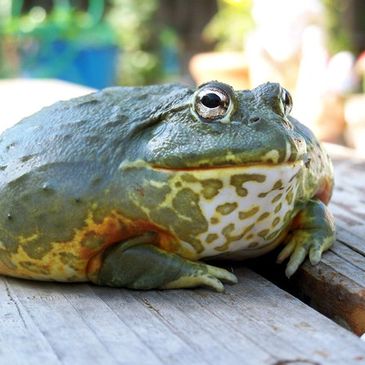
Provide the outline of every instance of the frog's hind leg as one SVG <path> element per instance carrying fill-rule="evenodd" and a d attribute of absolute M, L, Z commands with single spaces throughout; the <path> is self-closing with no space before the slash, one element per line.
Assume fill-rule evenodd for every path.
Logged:
<path fill-rule="evenodd" d="M 296 216 L 292 230 L 288 237 L 286 245 L 279 255 L 277 261 L 279 264 L 290 256 L 286 271 L 286 276 L 289 277 L 293 275 L 309 253 L 310 262 L 314 265 L 320 262 L 323 251 L 331 247 L 335 239 L 335 230 L 334 219 L 327 207 L 320 200 L 314 199 L 309 201 L 303 210 Z"/>
<path fill-rule="evenodd" d="M 101 267 L 96 278 L 91 279 L 95 284 L 115 287 L 121 287 L 135 289 L 163 289 L 188 288 L 202 286 L 210 287 L 219 292 L 224 290 L 222 282 L 226 282 L 232 284 L 237 282 L 236 276 L 226 270 L 212 266 L 199 262 L 190 261 L 175 254 L 164 251 L 156 247 L 151 244 L 151 235 L 147 234 L 116 245 L 106 250 L 103 256 Z"/>

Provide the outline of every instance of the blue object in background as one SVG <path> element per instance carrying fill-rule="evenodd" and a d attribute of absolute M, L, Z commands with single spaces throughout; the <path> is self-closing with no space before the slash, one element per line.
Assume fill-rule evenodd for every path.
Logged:
<path fill-rule="evenodd" d="M 80 84 L 98 89 L 114 85 L 116 85 L 120 49 L 114 45 L 94 45 L 62 40 L 58 40 L 47 43 L 33 42 L 22 49 L 22 72 L 23 76 L 33 78 L 55 78 Z"/>
<path fill-rule="evenodd" d="M 114 46 L 101 46 L 97 47 L 92 47 L 80 49 L 74 62 L 74 67 L 78 70 L 80 79 L 79 83 L 96 88 L 102 88 L 116 84 L 118 60 L 119 56 L 118 48 Z M 68 80 L 66 74 L 64 80 Z"/>
<path fill-rule="evenodd" d="M 41 8 L 34 7 L 27 13 L 22 16 L 23 0 L 12 2 L 12 15 L 13 27 L 18 36 L 21 66 L 20 71 L 23 76 L 34 78 L 56 78 L 81 84 L 87 86 L 100 89 L 109 86 L 115 85 L 117 81 L 118 60 L 120 51 L 118 39 L 115 29 L 104 19 L 105 0 L 88 0 L 88 6 L 86 11 L 80 10 L 77 6 L 73 6 L 70 0 L 52 0 L 53 8 L 48 14 L 43 8 L 42 12 L 42 20 L 38 21 L 34 14 L 38 14 Z"/>

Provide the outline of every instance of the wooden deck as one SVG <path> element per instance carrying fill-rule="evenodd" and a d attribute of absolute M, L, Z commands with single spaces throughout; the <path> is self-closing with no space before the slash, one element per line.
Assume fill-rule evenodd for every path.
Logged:
<path fill-rule="evenodd" d="M 365 343 L 349 332 L 253 272 L 244 268 L 236 270 L 240 280 L 240 284 L 227 288 L 226 294 L 218 294 L 204 289 L 189 290 L 137 292 L 97 287 L 85 284 L 69 285 L 29 282 L 6 278 L 0 280 L 0 364 L 9 364 L 189 364 L 258 364 L 279 365 L 288 364 L 295 360 L 295 364 L 363 364 L 365 360 Z"/>
<path fill-rule="evenodd" d="M 221 364 L 286 365 L 365 364 L 365 343 L 356 336 L 365 332 L 365 209 L 365 159 L 358 158 L 349 150 L 331 147 L 331 154 L 335 162 L 336 188 L 331 207 L 336 217 L 338 236 L 335 246 L 324 255 L 323 262 L 314 267 L 306 263 L 289 282 L 282 275 L 284 267 L 273 264 L 273 255 L 246 263 L 233 265 L 233 269 L 239 278 L 239 284 L 226 287 L 226 293 L 220 294 L 208 290 L 136 291 L 102 288 L 86 284 L 57 284 L 34 282 L 0 277 L 0 365 L 17 364 L 104 364 Z"/>

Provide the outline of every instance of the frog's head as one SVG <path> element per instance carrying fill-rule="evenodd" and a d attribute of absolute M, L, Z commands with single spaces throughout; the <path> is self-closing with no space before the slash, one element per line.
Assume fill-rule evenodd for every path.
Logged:
<path fill-rule="evenodd" d="M 176 169 L 189 168 L 188 169 L 224 166 L 240 166 L 248 164 L 279 164 L 303 160 L 306 155 L 306 146 L 303 137 L 298 134 L 293 127 L 293 121 L 289 115 L 292 105 L 292 101 L 289 92 L 276 83 L 266 83 L 252 90 L 235 91 L 228 85 L 214 81 L 202 85 L 194 91 L 185 88 L 173 89 L 165 100 L 166 104 L 162 105 L 163 99 L 154 117 L 149 119 L 147 127 L 143 131 L 143 136 L 138 138 L 139 143 L 143 138 L 145 142 L 135 149 L 139 154 L 138 158 L 155 167 Z"/>
<path fill-rule="evenodd" d="M 133 203 L 128 212 L 143 210 L 140 215 L 146 215 L 160 226 L 164 227 L 182 242 L 192 245 L 198 256 L 215 255 L 247 248 L 256 250 L 267 244 L 278 242 L 280 232 L 287 227 L 301 180 L 295 178 L 304 167 L 307 152 L 306 141 L 300 133 L 297 122 L 289 116 L 292 102 L 289 93 L 278 84 L 268 83 L 249 91 L 235 91 L 229 86 L 219 82 L 208 82 L 194 91 L 180 87 L 170 87 L 165 97 L 160 96 L 162 91 L 158 88 L 149 119 L 135 126 L 130 140 L 134 143 L 132 160 L 122 164 L 121 169 L 131 174 L 129 200 Z"/>

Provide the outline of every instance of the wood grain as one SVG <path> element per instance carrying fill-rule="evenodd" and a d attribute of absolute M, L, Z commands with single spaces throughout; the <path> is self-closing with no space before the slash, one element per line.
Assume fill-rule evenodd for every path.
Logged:
<path fill-rule="evenodd" d="M 226 294 L 219 294 L 206 290 L 144 291 L 131 291 L 97 287 L 85 284 L 72 285 L 32 282 L 0 277 L 0 364 L 127 364 L 260 364 L 277 365 L 296 360 L 295 364 L 359 364 L 365 361 L 365 344 L 355 336 L 258 275 L 247 269 L 238 269 L 239 284 L 227 288 Z"/>

